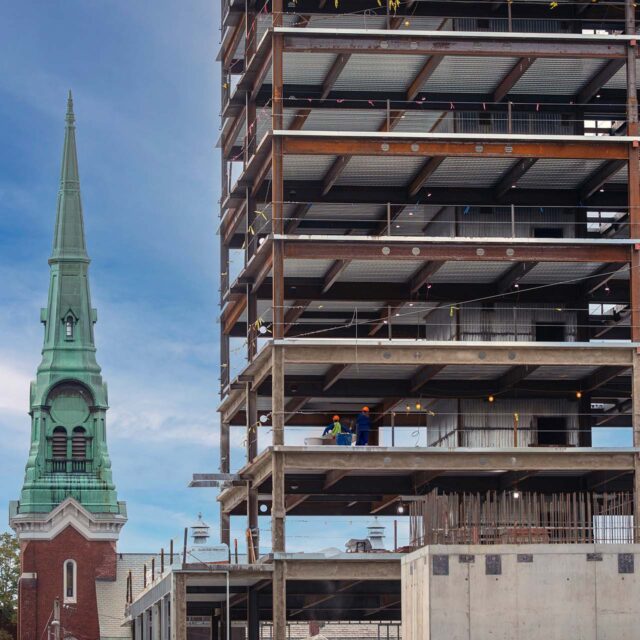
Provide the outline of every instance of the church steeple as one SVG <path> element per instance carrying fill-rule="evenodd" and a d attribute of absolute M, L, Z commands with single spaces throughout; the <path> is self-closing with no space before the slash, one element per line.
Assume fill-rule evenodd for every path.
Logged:
<path fill-rule="evenodd" d="M 86 248 L 75 136 L 75 121 L 72 98 L 69 92 L 53 247 L 50 259 L 50 281 L 47 307 L 41 310 L 41 320 L 45 326 L 42 359 L 31 387 L 30 412 L 32 419 L 31 446 L 18 513 L 47 513 L 68 498 L 74 498 L 90 512 L 120 514 L 123 507 L 117 500 L 111 472 L 111 463 L 107 452 L 105 419 L 108 406 L 107 391 L 96 357 L 93 326 L 97 319 L 97 311 L 92 308 L 88 275 L 89 259 Z"/>
<path fill-rule="evenodd" d="M 66 122 L 57 213 L 52 254 L 50 262 L 68 260 L 88 261 L 84 232 L 84 227 L 80 194 L 79 176 L 75 134 L 75 116 L 73 110 L 73 98 L 70 90 L 67 102 Z"/>

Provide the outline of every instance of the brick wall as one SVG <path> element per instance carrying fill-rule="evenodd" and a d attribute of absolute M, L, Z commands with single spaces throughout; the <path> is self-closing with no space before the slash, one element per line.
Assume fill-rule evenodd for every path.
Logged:
<path fill-rule="evenodd" d="M 52 541 L 28 541 L 21 544 L 21 569 L 23 574 L 36 573 L 37 579 L 21 581 L 19 596 L 19 640 L 41 640 L 52 612 L 55 599 L 59 598 L 61 605 L 61 617 L 62 637 L 69 635 L 81 640 L 95 640 L 100 637 L 95 580 L 116 580 L 116 550 L 114 541 L 88 541 L 70 525 Z M 63 563 L 70 559 L 77 563 L 77 603 L 64 605 L 63 589 Z"/>

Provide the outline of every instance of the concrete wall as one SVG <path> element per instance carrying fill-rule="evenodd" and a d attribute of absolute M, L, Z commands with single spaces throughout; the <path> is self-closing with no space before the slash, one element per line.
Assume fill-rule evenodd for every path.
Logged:
<path fill-rule="evenodd" d="M 458 546 L 447 545 L 426 547 L 402 559 L 402 604 L 403 640 L 631 640 L 640 638 L 640 545 L 524 545 Z"/>

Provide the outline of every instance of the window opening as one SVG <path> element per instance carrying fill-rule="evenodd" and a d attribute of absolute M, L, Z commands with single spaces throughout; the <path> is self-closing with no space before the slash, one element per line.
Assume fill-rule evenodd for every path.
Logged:
<path fill-rule="evenodd" d="M 73 432 L 72 441 L 72 471 L 77 472 L 86 472 L 87 445 L 87 438 L 85 429 L 81 427 L 76 427 Z"/>
<path fill-rule="evenodd" d="M 63 571 L 64 573 L 64 603 L 77 603 L 77 566 L 75 560 L 65 560 Z"/>
<path fill-rule="evenodd" d="M 553 416 L 551 417 L 537 417 L 537 441 L 538 445 L 546 446 L 563 445 L 567 445 L 567 425 L 566 418 Z"/>
<path fill-rule="evenodd" d="M 66 472 L 67 446 L 67 433 L 64 427 L 56 427 L 53 432 L 51 443 L 52 462 L 52 472 Z"/>
<path fill-rule="evenodd" d="M 563 342 L 565 338 L 565 327 L 564 323 L 536 323 L 535 330 L 536 341 L 547 342 Z"/>
<path fill-rule="evenodd" d="M 65 336 L 67 340 L 73 340 L 74 336 L 74 318 L 70 313 L 65 320 Z"/>

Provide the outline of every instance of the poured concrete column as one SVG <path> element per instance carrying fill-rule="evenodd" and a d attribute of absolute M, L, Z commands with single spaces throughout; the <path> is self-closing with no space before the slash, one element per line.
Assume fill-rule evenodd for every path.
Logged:
<path fill-rule="evenodd" d="M 187 610 L 186 587 L 186 575 L 181 573 L 173 573 L 173 583 L 171 605 L 171 640 L 187 640 L 187 626 L 186 622 Z"/>
<path fill-rule="evenodd" d="M 632 411 L 633 443 L 633 447 L 640 447 L 640 354 L 634 349 L 632 375 Z M 634 484 L 633 488 L 634 494 L 634 542 L 640 541 L 640 455 L 635 453 L 634 460 Z"/>
<path fill-rule="evenodd" d="M 273 462 L 272 481 L 272 550 L 274 554 L 284 553 L 286 547 L 285 538 L 285 482 L 284 457 L 281 452 L 273 452 L 272 457 Z M 274 559 L 273 580 L 273 620 L 274 638 L 286 638 L 286 589 L 285 564 L 283 560 Z"/>

